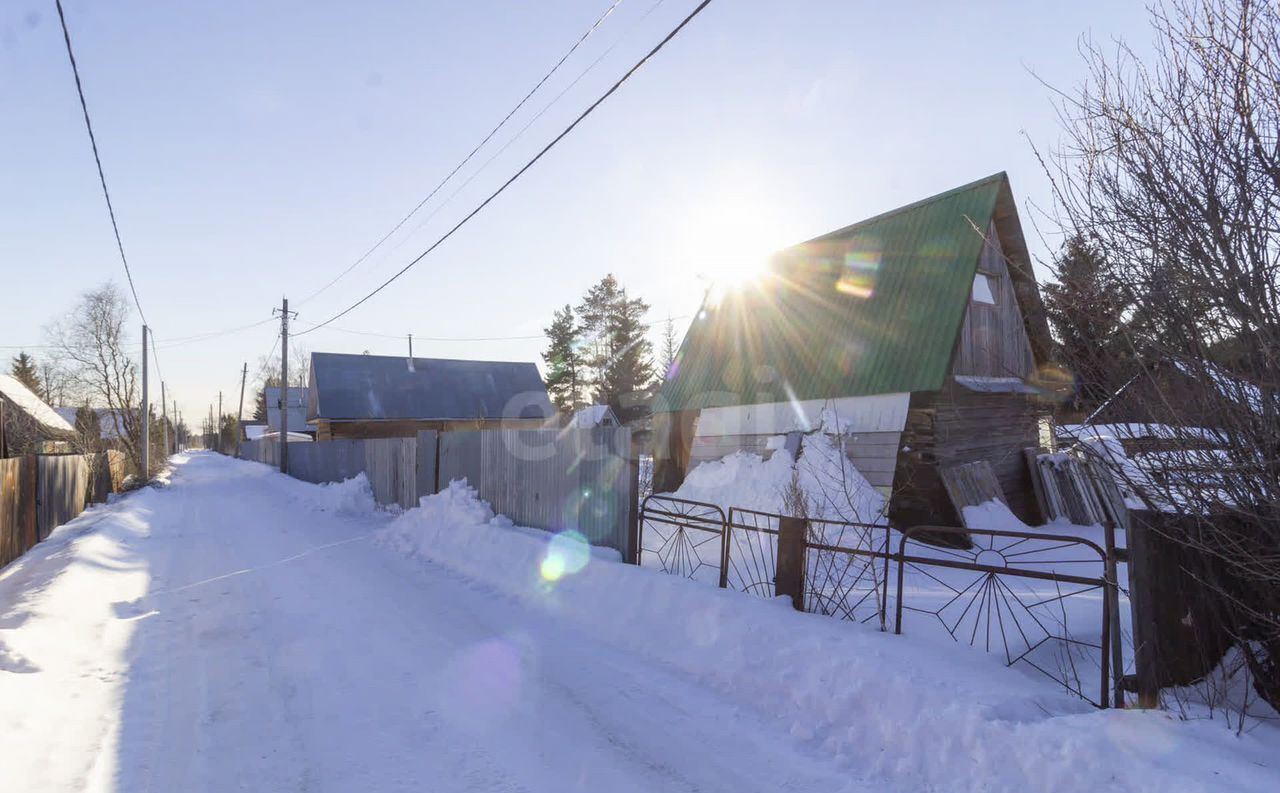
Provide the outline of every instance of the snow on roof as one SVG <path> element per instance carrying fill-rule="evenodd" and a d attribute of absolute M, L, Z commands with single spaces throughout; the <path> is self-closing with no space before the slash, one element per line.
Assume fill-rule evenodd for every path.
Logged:
<path fill-rule="evenodd" d="M 117 411 L 106 408 L 93 408 L 99 418 L 100 432 L 100 438 L 104 440 L 110 440 L 122 437 L 123 433 L 123 423 L 120 419 Z M 55 412 L 74 428 L 79 407 L 63 407 L 54 408 Z"/>
<path fill-rule="evenodd" d="M 12 376 L 0 374 L 0 394 L 46 429 L 57 431 L 74 432 L 74 427 L 23 384 Z"/>

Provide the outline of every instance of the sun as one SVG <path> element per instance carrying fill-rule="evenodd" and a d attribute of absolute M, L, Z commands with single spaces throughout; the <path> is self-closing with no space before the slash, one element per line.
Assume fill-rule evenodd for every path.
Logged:
<path fill-rule="evenodd" d="M 786 245 L 782 235 L 767 209 L 738 199 L 705 206 L 696 216 L 694 227 L 682 246 L 682 268 L 716 290 L 740 290 L 759 283 L 768 272 L 772 255 Z"/>

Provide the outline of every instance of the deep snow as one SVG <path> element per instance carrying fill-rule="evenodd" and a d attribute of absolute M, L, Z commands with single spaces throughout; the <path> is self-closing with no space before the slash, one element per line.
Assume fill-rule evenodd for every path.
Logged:
<path fill-rule="evenodd" d="M 360 481 L 322 488 L 291 480 L 265 467 L 203 453 L 176 457 L 171 483 L 92 509 L 0 574 L 0 737 L 5 747 L 0 785 L 3 790 L 881 790 L 885 791 L 1276 790 L 1280 732 L 1266 725 L 1238 738 L 1215 723 L 1180 721 L 1164 713 L 1098 712 L 979 653 L 963 653 L 926 637 L 896 636 L 619 563 L 615 556 L 586 549 L 578 538 L 511 527 L 460 484 L 397 517 L 371 510 Z"/>

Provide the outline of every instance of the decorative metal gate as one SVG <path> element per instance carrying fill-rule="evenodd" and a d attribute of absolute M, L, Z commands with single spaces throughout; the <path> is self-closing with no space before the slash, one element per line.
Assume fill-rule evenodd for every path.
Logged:
<path fill-rule="evenodd" d="M 1111 617 L 1110 598 L 1115 596 L 1115 587 L 1105 579 L 1106 552 L 1092 541 L 1078 537 L 952 527 L 918 526 L 903 532 L 895 559 L 897 568 L 895 633 L 902 633 L 904 610 L 931 615 L 954 640 L 1004 655 L 1007 666 L 1024 665 L 1062 684 L 1067 690 L 1101 708 L 1109 707 Z M 1093 622 L 1088 612 L 1101 608 L 1101 631 L 1097 643 L 1073 634 L 1071 623 Z M 921 534 L 950 534 L 973 541 L 969 549 L 946 547 L 920 541 Z M 1101 683 L 1097 698 L 1088 695 L 1085 678 L 1095 664 Z"/>
<path fill-rule="evenodd" d="M 804 574 L 804 611 L 865 623 L 874 622 L 884 630 L 888 587 L 890 529 L 886 526 L 809 518 L 805 549 Z M 727 588 L 764 597 L 774 597 L 777 571 L 777 542 L 783 515 L 736 508 L 730 508 L 726 538 Z"/>
<path fill-rule="evenodd" d="M 659 495 L 650 495 L 643 500 L 640 511 L 638 544 L 640 565 L 657 568 L 665 572 L 683 577 L 715 583 L 723 589 L 726 585 L 725 543 L 726 521 L 723 509 L 713 504 Z"/>

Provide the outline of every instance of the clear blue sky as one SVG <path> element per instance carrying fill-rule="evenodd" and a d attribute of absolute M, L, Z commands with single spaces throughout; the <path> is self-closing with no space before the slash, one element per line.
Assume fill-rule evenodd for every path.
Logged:
<path fill-rule="evenodd" d="M 608 271 L 653 305 L 652 320 L 694 312 L 705 281 L 739 261 L 1001 170 L 1009 172 L 1033 252 L 1046 254 L 1028 218 L 1027 202 L 1048 203 L 1047 186 L 1022 132 L 1047 145 L 1058 137 L 1050 95 L 1031 72 L 1066 87 L 1084 76 L 1076 42 L 1083 32 L 1147 43 L 1146 15 L 1141 1 L 900 3 L 841 0 L 718 0 L 562 144 L 472 223 L 388 290 L 336 324 L 340 329 L 414 335 L 417 355 L 536 361 L 542 341 L 430 341 L 426 338 L 538 335 L 554 311 Z M 610 0 L 349 3 L 335 0 L 172 2 L 65 0 L 66 9 L 111 191 L 144 308 L 159 340 L 162 372 L 187 417 L 199 420 L 220 388 L 233 404 L 241 364 L 267 353 L 275 338 L 273 324 L 180 347 L 166 341 L 265 319 L 284 294 L 295 302 L 301 326 L 327 318 L 408 261 L 512 173 L 693 7 L 690 0 L 626 0 L 495 142 L 499 147 L 606 49 L 615 48 L 534 125 L 421 228 L 416 218 L 378 254 L 315 300 L 296 304 L 353 262 L 431 189 L 610 4 Z M 40 345 L 46 323 L 71 307 L 80 292 L 108 279 L 124 283 L 51 0 L 9 0 L 0 9 L 0 265 L 3 269 L 0 346 Z M 311 350 L 403 354 L 405 342 L 326 329 L 299 340 Z M 459 176 L 465 178 L 489 157 L 484 151 Z"/>

